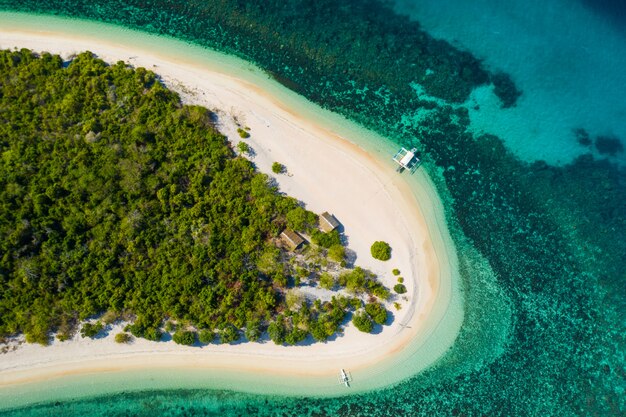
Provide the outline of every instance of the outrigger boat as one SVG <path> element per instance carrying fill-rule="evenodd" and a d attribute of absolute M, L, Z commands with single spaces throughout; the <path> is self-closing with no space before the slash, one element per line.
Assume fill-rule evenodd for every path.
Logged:
<path fill-rule="evenodd" d="M 349 383 L 350 383 L 352 379 L 349 373 L 347 372 L 343 369 L 340 370 L 339 378 L 340 382 L 344 384 L 346 387 L 350 387 Z"/>
<path fill-rule="evenodd" d="M 399 166 L 397 170 L 398 172 L 402 172 L 405 169 L 409 170 L 413 174 L 420 164 L 420 159 L 416 156 L 417 150 L 416 148 L 411 149 L 410 151 L 403 147 L 394 155 L 393 159 Z"/>

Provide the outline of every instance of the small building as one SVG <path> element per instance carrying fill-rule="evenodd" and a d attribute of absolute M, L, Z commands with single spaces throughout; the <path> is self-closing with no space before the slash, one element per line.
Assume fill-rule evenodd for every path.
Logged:
<path fill-rule="evenodd" d="M 297 233 L 289 229 L 285 229 L 280 235 L 283 242 L 287 245 L 290 250 L 296 250 L 304 243 L 304 239 Z"/>
<path fill-rule="evenodd" d="M 327 233 L 332 231 L 336 229 L 340 224 L 336 218 L 328 212 L 323 212 L 319 217 L 319 221 L 320 227 L 323 231 Z"/>

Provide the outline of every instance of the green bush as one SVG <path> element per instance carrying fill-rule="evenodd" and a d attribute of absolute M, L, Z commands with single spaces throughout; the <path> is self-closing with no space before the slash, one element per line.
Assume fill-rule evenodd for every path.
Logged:
<path fill-rule="evenodd" d="M 285 334 L 286 332 L 283 321 L 276 321 L 271 323 L 268 327 L 268 335 L 273 342 L 278 345 L 282 345 L 285 341 Z"/>
<path fill-rule="evenodd" d="M 391 258 L 391 248 L 387 242 L 381 241 L 377 241 L 372 244 L 371 249 L 371 253 L 372 257 L 379 260 L 386 261 Z"/>
<path fill-rule="evenodd" d="M 326 272 L 320 275 L 319 283 L 322 288 L 330 290 L 335 286 L 335 278 L 330 274 Z"/>
<path fill-rule="evenodd" d="M 250 137 L 250 135 L 246 130 L 239 128 L 238 127 L 237 131 L 240 137 L 245 139 Z"/>
<path fill-rule="evenodd" d="M 97 321 L 97 322 L 93 324 L 89 323 L 84 323 L 82 327 L 80 332 L 82 337 L 85 338 L 87 337 L 92 338 L 96 337 L 104 328 L 103 324 L 99 321 Z"/>
<path fill-rule="evenodd" d="M 215 335 L 214 331 L 206 329 L 204 329 L 199 332 L 199 339 L 200 343 L 204 344 L 208 344 L 212 343 L 215 339 Z"/>
<path fill-rule="evenodd" d="M 407 292 L 407 290 L 404 284 L 400 283 L 399 283 L 394 286 L 394 291 L 399 294 L 403 294 Z"/>
<path fill-rule="evenodd" d="M 220 338 L 220 343 L 231 343 L 235 342 L 239 340 L 241 335 L 240 330 L 231 325 L 227 325 L 219 332 Z"/>
<path fill-rule="evenodd" d="M 261 330 L 260 323 L 257 321 L 250 321 L 252 322 L 248 322 L 244 331 L 244 335 L 248 340 L 253 342 L 258 340 L 260 338 L 261 334 Z"/>
<path fill-rule="evenodd" d="M 118 320 L 120 316 L 121 315 L 116 312 L 111 310 L 108 310 L 101 318 L 100 320 L 105 324 L 111 324 Z"/>
<path fill-rule="evenodd" d="M 250 151 L 250 147 L 247 143 L 243 142 L 239 142 L 237 145 L 237 148 L 241 154 L 244 154 L 249 152 Z"/>
<path fill-rule="evenodd" d="M 365 305 L 365 310 L 369 316 L 373 319 L 374 322 L 381 325 L 385 323 L 387 319 L 387 311 L 382 304 L 378 303 L 369 303 Z"/>
<path fill-rule="evenodd" d="M 158 328 L 154 327 L 149 327 L 144 331 L 143 336 L 146 339 L 152 341 L 160 341 L 162 337 L 162 333 Z"/>
<path fill-rule="evenodd" d="M 340 244 L 333 244 L 328 250 L 328 256 L 332 261 L 340 263 L 344 261 L 345 257 L 345 247 L 344 247 Z"/>
<path fill-rule="evenodd" d="M 398 277 L 397 281 L 402 284 L 404 282 L 404 278 L 402 277 Z"/>
<path fill-rule="evenodd" d="M 274 162 L 272 165 L 272 171 L 277 174 L 280 174 L 284 172 L 285 170 L 285 166 L 278 162 Z"/>
<path fill-rule="evenodd" d="M 311 234 L 311 240 L 316 244 L 320 246 L 325 248 L 329 248 L 334 245 L 341 245 L 341 241 L 339 233 L 336 229 L 328 233 L 325 233 L 318 230 L 314 230 Z"/>
<path fill-rule="evenodd" d="M 373 329 L 373 324 L 371 319 L 364 311 L 360 311 L 353 314 L 352 322 L 358 330 L 367 333 L 371 333 Z"/>
<path fill-rule="evenodd" d="M 396 268 L 395 267 L 392 271 L 392 274 L 396 276 L 400 275 L 400 270 Z"/>
<path fill-rule="evenodd" d="M 132 341 L 132 337 L 130 334 L 123 332 L 122 332 L 115 335 L 115 342 L 118 343 L 122 344 L 122 343 L 126 344 L 131 342 Z"/>
<path fill-rule="evenodd" d="M 329 337 L 325 329 L 324 324 L 319 322 L 320 321 L 313 321 L 310 326 L 309 330 L 311 334 L 316 341 L 326 341 Z"/>
<path fill-rule="evenodd" d="M 362 307 L 363 303 L 362 300 L 356 297 L 355 297 L 351 299 L 350 300 L 350 306 L 354 309 L 356 310 Z"/>
<path fill-rule="evenodd" d="M 197 334 L 195 331 L 189 331 L 179 330 L 174 333 L 173 337 L 173 341 L 178 344 L 189 346 L 192 346 L 196 342 Z"/>

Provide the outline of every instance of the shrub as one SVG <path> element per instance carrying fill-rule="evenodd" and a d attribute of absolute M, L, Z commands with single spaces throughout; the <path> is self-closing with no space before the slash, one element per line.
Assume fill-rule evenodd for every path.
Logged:
<path fill-rule="evenodd" d="M 375 296 L 382 300 L 386 300 L 389 298 L 390 294 L 387 288 L 383 286 L 380 282 L 372 280 L 368 280 L 366 284 L 367 289 L 370 294 Z"/>
<path fill-rule="evenodd" d="M 199 339 L 200 343 L 205 344 L 209 344 L 213 342 L 215 338 L 215 334 L 212 330 L 204 329 L 200 331 L 199 335 Z"/>
<path fill-rule="evenodd" d="M 374 322 L 381 325 L 385 323 L 387 319 L 387 311 L 382 304 L 378 303 L 369 303 L 365 305 L 365 310 L 369 316 L 371 316 Z"/>
<path fill-rule="evenodd" d="M 87 323 L 83 324 L 82 328 L 81 329 L 81 335 L 83 338 L 90 337 L 88 338 L 93 338 L 97 336 L 103 329 L 104 328 L 103 324 L 99 321 L 98 320 L 95 324 Z"/>
<path fill-rule="evenodd" d="M 284 172 L 285 170 L 285 166 L 278 162 L 274 162 L 272 165 L 272 171 L 277 174 L 280 174 Z"/>
<path fill-rule="evenodd" d="M 258 340 L 259 339 L 261 334 L 261 330 L 260 325 L 258 321 L 251 321 L 247 323 L 244 333 L 244 335 L 248 340 L 253 342 Z"/>
<path fill-rule="evenodd" d="M 371 249 L 371 253 L 372 257 L 379 260 L 386 261 L 391 258 L 391 248 L 387 242 L 381 241 L 377 241 L 372 244 Z"/>
<path fill-rule="evenodd" d="M 330 274 L 326 272 L 321 274 L 319 281 L 321 287 L 325 289 L 331 290 L 335 285 L 335 281 L 334 277 Z"/>
<path fill-rule="evenodd" d="M 115 342 L 120 344 L 124 343 L 126 344 L 131 342 L 132 341 L 132 337 L 130 334 L 123 332 L 122 332 L 115 335 Z"/>
<path fill-rule="evenodd" d="M 300 291 L 296 289 L 291 289 L 286 292 L 285 301 L 288 308 L 293 311 L 298 311 L 302 307 L 305 300 L 304 294 Z"/>
<path fill-rule="evenodd" d="M 160 330 L 154 327 L 150 327 L 144 330 L 143 337 L 146 339 L 152 341 L 160 341 L 162 334 Z"/>
<path fill-rule="evenodd" d="M 398 277 L 397 281 L 402 284 L 404 281 L 403 277 Z"/>
<path fill-rule="evenodd" d="M 241 128 L 238 128 L 237 131 L 240 137 L 245 139 L 250 137 L 250 134 L 245 130 Z"/>
<path fill-rule="evenodd" d="M 405 286 L 401 283 L 399 283 L 394 286 L 394 291 L 399 294 L 403 294 L 407 292 L 407 290 Z"/>
<path fill-rule="evenodd" d="M 355 297 L 351 299 L 350 302 L 351 307 L 355 309 L 355 310 L 360 308 L 362 307 L 362 303 L 361 299 Z"/>
<path fill-rule="evenodd" d="M 276 321 L 271 323 L 268 327 L 268 334 L 270 338 L 275 344 L 280 345 L 284 344 L 285 338 L 285 333 L 286 333 L 284 325 L 281 321 Z"/>
<path fill-rule="evenodd" d="M 394 305 L 395 309 L 399 311 L 399 309 L 400 311 L 402 307 L 400 303 L 396 302 L 394 302 Z"/>
<path fill-rule="evenodd" d="M 355 313 L 352 318 L 352 322 L 358 330 L 366 333 L 370 333 L 373 329 L 373 325 L 372 321 L 368 315 L 365 312 L 361 311 Z"/>
<path fill-rule="evenodd" d="M 237 145 L 237 148 L 241 154 L 247 153 L 250 151 L 250 147 L 247 143 L 243 142 L 239 142 Z"/>
<path fill-rule="evenodd" d="M 363 288 L 366 281 L 366 274 L 364 270 L 360 267 L 356 267 L 347 277 L 346 288 L 351 291 L 361 291 Z"/>
<path fill-rule="evenodd" d="M 294 345 L 304 340 L 306 337 L 308 333 L 305 331 L 295 328 L 289 333 L 285 336 L 285 342 L 289 345 Z"/>
<path fill-rule="evenodd" d="M 223 329 L 221 330 L 220 335 L 220 342 L 223 343 L 231 343 L 235 342 L 239 339 L 241 335 L 239 330 L 232 325 L 228 325 Z"/>
<path fill-rule="evenodd" d="M 193 345 L 196 341 L 197 333 L 194 331 L 189 331 L 179 330 L 174 333 L 173 337 L 173 341 L 178 344 L 189 346 Z"/>
<path fill-rule="evenodd" d="M 105 324 L 111 324 L 113 323 L 119 319 L 119 314 L 113 310 L 109 310 L 101 317 L 101 321 Z"/>
<path fill-rule="evenodd" d="M 325 329 L 323 324 L 318 321 L 313 321 L 310 326 L 310 332 L 313 337 L 316 341 L 326 341 L 328 338 L 328 336 Z"/>
<path fill-rule="evenodd" d="M 392 274 L 396 276 L 400 275 L 400 270 L 396 268 L 395 267 L 392 271 Z"/>
<path fill-rule="evenodd" d="M 341 263 L 345 258 L 345 248 L 340 244 L 333 244 L 328 250 L 328 257 L 332 260 L 336 262 Z"/>

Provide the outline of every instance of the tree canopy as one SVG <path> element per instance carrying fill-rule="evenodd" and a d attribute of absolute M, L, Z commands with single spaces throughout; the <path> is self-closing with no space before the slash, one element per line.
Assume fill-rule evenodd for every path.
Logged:
<path fill-rule="evenodd" d="M 142 68 L 134 69 L 121 62 L 110 66 L 86 52 L 65 63 L 58 55 L 37 55 L 25 49 L 20 51 L 0 51 L 0 283 L 0 338 L 25 332 L 28 341 L 47 344 L 51 332 L 63 332 L 65 340 L 72 326 L 106 312 L 122 313 L 134 319 L 126 329 L 136 336 L 159 341 L 163 321 L 170 318 L 200 330 L 200 342 L 212 341 L 216 333 L 222 343 L 235 342 L 245 327 L 248 340 L 255 340 L 268 325 L 272 340 L 294 344 L 310 334 L 323 341 L 337 330 L 350 305 L 341 298 L 310 309 L 306 302 L 298 311 L 288 311 L 284 297 L 288 283 L 284 251 L 274 243 L 284 227 L 309 231 L 317 225 L 317 216 L 301 207 L 295 199 L 280 194 L 265 175 L 257 172 L 248 160 L 236 156 L 226 138 L 213 125 L 214 115 L 202 107 L 181 105 L 178 95 L 164 87 L 155 74 Z M 339 243 L 338 234 L 319 234 L 327 245 Z M 191 339 L 189 331 L 176 333 L 177 342 L 187 344 Z M 90 335 L 95 329 L 84 327 Z"/>

